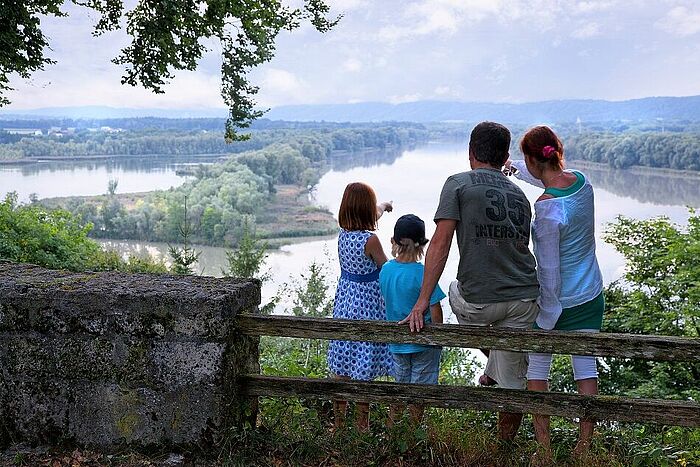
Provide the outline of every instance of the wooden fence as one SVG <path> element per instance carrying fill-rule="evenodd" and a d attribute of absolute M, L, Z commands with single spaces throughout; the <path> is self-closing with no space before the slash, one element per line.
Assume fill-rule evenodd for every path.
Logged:
<path fill-rule="evenodd" d="M 249 396 L 295 397 L 389 402 L 420 402 L 436 407 L 531 413 L 568 417 L 577 417 L 630 422 L 644 422 L 700 428 L 700 404 L 688 401 L 676 401 L 551 392 L 540 392 L 494 388 L 439 385 L 425 385 L 266 376 L 256 375 L 243 375 L 241 381 Z M 455 347 L 497 349 L 530 352 L 589 355 L 662 361 L 700 362 L 700 339 L 660 336 L 602 333 L 598 334 L 533 330 L 529 331 L 500 329 L 448 324 L 428 325 L 419 333 L 411 333 L 408 327 L 389 322 L 375 321 L 342 320 L 280 316 L 240 315 L 237 319 L 237 328 L 246 335 L 384 342 L 428 344 Z"/>

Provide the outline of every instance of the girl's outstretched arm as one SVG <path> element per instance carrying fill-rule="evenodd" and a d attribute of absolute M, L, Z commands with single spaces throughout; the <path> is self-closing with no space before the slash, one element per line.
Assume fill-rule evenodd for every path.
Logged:
<path fill-rule="evenodd" d="M 378 204 L 377 207 L 377 219 L 381 218 L 384 212 L 391 212 L 393 209 L 393 201 L 389 201 L 387 202 L 383 202 Z"/>

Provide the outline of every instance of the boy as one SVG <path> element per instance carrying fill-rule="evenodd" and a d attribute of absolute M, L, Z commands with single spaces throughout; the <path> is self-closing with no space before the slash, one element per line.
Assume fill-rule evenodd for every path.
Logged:
<path fill-rule="evenodd" d="M 423 257 L 424 248 L 428 241 L 425 237 L 425 226 L 423 221 L 415 215 L 410 214 L 400 217 L 396 222 L 392 239 L 392 256 L 396 258 L 384 264 L 379 275 L 379 282 L 386 306 L 388 321 L 400 321 L 408 316 L 419 295 L 423 278 L 424 265 L 418 261 Z M 415 344 L 388 344 L 393 357 L 396 381 L 404 383 L 437 384 L 441 352 L 441 347 Z M 442 323 L 443 319 L 440 300 L 447 296 L 437 285 L 431 296 L 429 309 L 424 312 L 424 323 Z M 413 424 L 419 423 L 423 414 L 423 405 L 409 404 L 409 410 Z M 403 413 L 403 406 L 391 405 L 390 410 L 390 425 Z"/>

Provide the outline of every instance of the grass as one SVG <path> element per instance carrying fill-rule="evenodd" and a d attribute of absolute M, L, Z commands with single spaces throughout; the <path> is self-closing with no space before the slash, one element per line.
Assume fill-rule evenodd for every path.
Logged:
<path fill-rule="evenodd" d="M 272 465 L 279 466 L 503 466 L 528 466 L 537 448 L 530 418 L 526 417 L 515 442 L 501 442 L 495 438 L 496 414 L 463 410 L 428 409 L 423 425 L 414 428 L 406 419 L 391 429 L 386 428 L 387 407 L 373 406 L 370 433 L 360 433 L 350 428 L 331 434 L 332 412 L 330 402 L 299 400 L 263 399 L 257 428 L 237 433 L 217 461 L 226 466 Z M 590 453 L 585 459 L 572 459 L 569 455 L 577 440 L 577 425 L 565 420 L 553 418 L 552 439 L 556 465 L 577 467 L 671 465 L 685 466 L 700 465 L 700 454 L 697 444 L 700 431 L 675 428 L 657 428 L 641 425 L 599 424 Z"/>
<path fill-rule="evenodd" d="M 332 405 L 330 401 L 294 399 L 261 398 L 260 410 L 256 426 L 230 431 L 220 447 L 202 447 L 209 452 L 184 452 L 185 466 L 245 467 L 250 466 L 386 466 L 407 467 L 430 466 L 529 466 L 531 457 L 537 448 L 530 417 L 526 417 L 514 442 L 501 442 L 496 439 L 496 414 L 468 410 L 428 409 L 423 424 L 414 426 L 405 418 L 391 428 L 387 428 L 388 408 L 377 404 L 372 405 L 370 432 L 360 433 L 352 427 L 352 408 L 348 414 L 348 427 L 332 434 Z M 572 459 L 569 455 L 577 440 L 577 425 L 569 421 L 554 417 L 552 421 L 552 443 L 556 465 L 573 467 L 660 466 L 675 466 L 684 467 L 700 465 L 700 430 L 636 424 L 600 423 L 597 427 L 590 454 L 584 459 Z M 19 451 L 0 453 L 0 466 L 99 466 L 140 467 L 161 466 L 172 455 L 168 452 L 143 455 L 133 452 L 107 454 L 87 450 Z"/>

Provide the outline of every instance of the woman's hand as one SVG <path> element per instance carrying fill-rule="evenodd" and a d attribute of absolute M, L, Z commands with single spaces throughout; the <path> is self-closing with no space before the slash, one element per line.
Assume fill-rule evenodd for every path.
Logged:
<path fill-rule="evenodd" d="M 509 157 L 504 164 L 502 171 L 504 175 L 509 176 L 514 175 L 517 171 L 516 167 L 512 167 L 512 161 Z"/>

